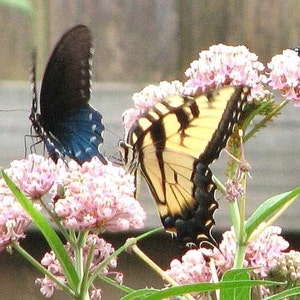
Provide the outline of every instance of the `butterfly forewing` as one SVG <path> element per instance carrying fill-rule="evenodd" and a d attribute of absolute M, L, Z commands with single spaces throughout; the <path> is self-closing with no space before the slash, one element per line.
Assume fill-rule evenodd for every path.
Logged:
<path fill-rule="evenodd" d="M 40 107 L 44 122 L 45 129 L 55 130 L 55 122 L 59 122 L 77 108 L 81 106 L 89 100 L 90 96 L 91 62 L 92 56 L 92 38 L 89 29 L 83 25 L 79 25 L 67 32 L 61 39 L 55 48 L 50 58 L 45 71 L 42 83 L 40 101 Z"/>
<path fill-rule="evenodd" d="M 210 231 L 214 223 L 213 214 L 217 206 L 214 196 L 215 186 L 212 180 L 212 174 L 208 167 L 219 155 L 221 151 L 226 145 L 228 139 L 232 133 L 234 125 L 238 122 L 247 98 L 248 88 L 244 87 L 225 87 L 220 89 L 208 92 L 195 98 L 190 97 L 172 96 L 156 104 L 141 116 L 132 127 L 127 138 L 127 143 L 133 151 L 133 156 L 138 162 L 143 175 L 157 204 L 163 224 L 167 230 L 176 233 L 179 243 L 183 243 L 207 241 L 213 242 Z"/>

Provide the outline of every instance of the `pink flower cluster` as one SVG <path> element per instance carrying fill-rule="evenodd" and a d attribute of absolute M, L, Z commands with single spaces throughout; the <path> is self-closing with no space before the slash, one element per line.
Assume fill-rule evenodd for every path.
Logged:
<path fill-rule="evenodd" d="M 196 95 L 208 90 L 217 88 L 228 85 L 245 85 L 251 87 L 251 93 L 249 99 L 263 97 L 264 93 L 263 87 L 263 83 L 266 79 L 263 73 L 264 69 L 264 65 L 257 60 L 258 56 L 251 52 L 244 46 L 238 46 L 236 47 L 220 44 L 212 46 L 207 50 L 199 53 L 199 59 L 192 62 L 190 66 L 185 73 L 188 78 L 186 82 L 182 83 L 176 80 L 170 83 L 165 81 L 159 83 L 159 85 L 150 85 L 146 87 L 140 92 L 133 95 L 135 109 L 126 110 L 123 115 L 123 121 L 125 129 L 125 137 L 137 118 L 144 112 L 158 102 L 168 96 L 175 95 L 198 96 Z"/>
<path fill-rule="evenodd" d="M 267 276 L 267 272 L 276 265 L 278 260 L 283 254 L 285 250 L 289 247 L 289 243 L 280 235 L 282 231 L 281 227 L 275 226 L 269 226 L 253 241 L 247 246 L 245 259 L 244 266 L 252 267 L 254 268 L 253 272 L 260 275 L 261 278 L 265 278 Z M 223 234 L 223 240 L 219 247 L 221 253 L 224 257 L 226 262 L 230 262 L 231 263 L 224 268 L 219 265 L 222 273 L 226 271 L 228 268 L 232 267 L 235 255 L 236 247 L 235 237 L 233 229 L 230 230 L 232 231 L 228 231 Z"/>
<path fill-rule="evenodd" d="M 132 108 L 125 111 L 122 116 L 125 129 L 125 136 L 133 124 L 140 115 L 151 107 L 156 103 L 160 101 L 166 97 L 173 95 L 183 95 L 183 85 L 180 81 L 176 80 L 171 82 L 163 81 L 158 84 L 160 85 L 154 85 L 152 84 L 147 86 L 140 92 L 133 94 L 132 98 L 134 102 L 135 108 Z"/>
<path fill-rule="evenodd" d="M 244 194 L 245 196 L 245 189 L 243 185 L 239 181 L 235 179 L 235 180 L 228 179 L 225 186 L 226 188 L 226 194 L 225 196 L 227 201 L 229 202 L 233 202 L 239 200 Z"/>
<path fill-rule="evenodd" d="M 55 174 L 56 168 L 55 163 L 51 159 L 47 159 L 42 156 L 35 154 L 30 154 L 27 159 L 15 160 L 10 163 L 11 167 L 5 170 L 7 174 L 12 180 L 23 192 L 26 196 L 33 200 L 41 198 L 44 195 L 49 191 L 53 184 L 56 176 Z"/>
<path fill-rule="evenodd" d="M 268 64 L 269 71 L 269 75 L 267 81 L 270 86 L 274 89 L 280 91 L 287 100 L 292 100 L 295 106 L 300 107 L 300 58 L 297 52 L 293 50 L 288 49 L 284 50 L 282 54 L 275 55 L 272 59 Z"/>
<path fill-rule="evenodd" d="M 127 174 L 123 168 L 114 166 L 110 163 L 103 165 L 99 159 L 95 157 L 89 162 L 85 162 L 81 167 L 74 161 L 69 162 L 67 167 L 62 171 L 57 182 L 51 190 L 54 200 L 54 210 L 63 223 L 68 228 L 73 228 L 79 230 L 100 229 L 101 231 L 106 230 L 113 232 L 118 231 L 127 230 L 131 228 L 142 228 L 146 215 L 139 203 L 134 197 L 134 179 L 132 175 Z"/>
<path fill-rule="evenodd" d="M 5 172 L 12 180 L 29 198 L 34 199 L 39 198 L 48 192 L 54 182 L 53 169 L 54 164 L 40 156 L 33 154 L 26 159 L 11 162 L 10 168 L 6 169 Z M 25 231 L 31 223 L 31 219 L 14 196 L 2 178 L 0 181 L 0 251 L 11 245 L 11 243 L 18 241 L 21 238 L 25 238 Z M 36 202 L 35 205 L 36 209 L 42 209 Z"/>
<path fill-rule="evenodd" d="M 95 235 L 89 235 L 87 238 L 87 244 L 83 248 L 82 254 L 83 258 L 83 269 L 88 268 L 90 275 L 94 272 L 98 266 L 114 252 L 114 249 L 111 244 L 102 239 Z M 47 268 L 49 272 L 53 274 L 56 278 L 59 281 L 63 284 L 67 284 L 67 281 L 59 263 L 54 253 L 52 251 L 45 254 L 41 261 L 42 265 Z M 36 279 L 35 283 L 40 286 L 40 290 L 42 294 L 46 297 L 51 297 L 56 289 L 59 289 L 59 286 L 48 277 L 46 275 L 44 278 L 40 278 Z M 101 271 L 101 275 L 110 275 L 109 268 L 114 268 L 118 265 L 116 259 L 113 259 L 108 266 L 104 267 Z M 75 256 L 73 248 L 68 242 L 65 247 L 71 259 L 75 266 Z M 101 299 L 101 290 L 93 288 L 90 292 L 92 299 Z M 88 256 L 90 251 L 91 245 L 93 248 L 93 258 L 90 265 L 87 267 Z M 122 278 L 122 274 L 118 273 L 112 273 L 117 279 Z"/>
<path fill-rule="evenodd" d="M 0 194 L 1 192 L 0 199 L 0 251 L 3 251 L 5 248 L 10 246 L 13 242 L 17 242 L 21 238 L 25 238 L 24 231 L 27 229 L 31 222 L 30 218 L 21 206 L 15 199 L 11 193 L 3 190 L 3 185 L 1 182 Z"/>
<path fill-rule="evenodd" d="M 233 230 L 223 233 L 223 239 L 220 244 L 219 249 L 215 248 L 213 250 L 201 248 L 194 250 L 188 250 L 180 262 L 178 259 L 173 260 L 170 265 L 170 269 L 166 271 L 178 284 L 186 283 L 209 282 L 212 280 L 211 266 L 209 264 L 209 258 L 214 260 L 217 274 L 221 277 L 222 274 L 233 266 L 236 250 L 236 242 Z M 270 226 L 262 232 L 262 234 L 255 240 L 248 245 L 244 262 L 244 266 L 253 267 L 253 272 L 263 278 L 267 276 L 268 271 L 276 266 L 278 261 L 290 244 L 281 236 L 281 228 L 276 226 Z"/>
<path fill-rule="evenodd" d="M 199 53 L 199 59 L 192 62 L 190 66 L 185 73 L 188 78 L 187 82 L 184 85 L 186 89 L 185 93 L 192 95 L 196 95 L 209 89 L 213 89 L 228 85 L 238 86 L 239 85 L 245 85 L 251 87 L 251 98 L 257 98 L 263 91 L 262 80 L 264 76 L 262 73 L 264 69 L 264 65 L 256 59 L 258 59 L 256 54 L 252 53 L 244 46 L 228 46 L 221 44 L 212 46 L 207 50 Z"/>
<path fill-rule="evenodd" d="M 154 104 L 171 95 L 182 95 L 183 93 L 183 85 L 180 81 L 176 80 L 171 82 L 163 81 L 158 84 L 160 85 L 149 85 L 144 88 L 141 92 L 135 93 L 133 94 L 132 98 L 134 102 L 135 106 L 140 112 L 144 112 L 145 111 L 154 105 Z"/>
<path fill-rule="evenodd" d="M 177 259 L 172 260 L 170 264 L 170 269 L 165 272 L 175 280 L 179 284 L 187 284 L 201 282 L 210 282 L 212 274 L 210 268 L 207 263 L 205 248 L 201 248 L 197 249 L 193 249 L 188 251 L 182 256 L 181 261 Z"/>
<path fill-rule="evenodd" d="M 40 199 L 49 192 L 53 195 L 52 202 L 54 211 L 66 227 L 78 230 L 92 230 L 97 229 L 101 232 L 105 230 L 112 231 L 118 231 L 142 228 L 146 217 L 145 213 L 138 201 L 134 199 L 134 177 L 127 174 L 123 168 L 114 166 L 110 163 L 104 165 L 96 157 L 80 166 L 75 161 L 71 161 L 67 164 L 60 160 L 56 166 L 51 160 L 38 155 L 32 154 L 26 159 L 11 162 L 11 167 L 4 171 L 26 195 L 33 200 Z M 4 249 L 19 238 L 25 237 L 24 232 L 32 221 L 15 198 L 3 179 L 0 179 L 0 251 Z M 35 205 L 40 209 L 37 203 Z"/>

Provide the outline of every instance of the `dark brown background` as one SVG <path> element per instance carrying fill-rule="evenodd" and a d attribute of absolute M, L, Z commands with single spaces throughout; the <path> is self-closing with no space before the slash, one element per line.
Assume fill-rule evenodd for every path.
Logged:
<path fill-rule="evenodd" d="M 62 34 L 71 27 L 79 23 L 84 23 L 91 28 L 95 40 L 94 81 L 151 82 L 179 78 L 192 60 L 197 58 L 199 51 L 207 48 L 213 44 L 222 43 L 233 45 L 245 44 L 252 51 L 256 53 L 263 62 L 269 61 L 271 56 L 282 51 L 282 49 L 298 46 L 300 22 L 299 18 L 300 2 L 296 0 L 283 1 L 279 0 L 250 1 L 238 0 L 126 0 L 93 0 L 87 1 L 77 0 L 53 1 L 39 0 L 32 0 L 34 10 L 31 15 L 4 5 L 0 5 L 0 39 L 1 43 L 0 52 L 0 79 L 16 79 L 27 80 L 30 61 L 30 52 L 34 45 L 38 48 L 40 73 L 43 71 L 49 52 Z"/>

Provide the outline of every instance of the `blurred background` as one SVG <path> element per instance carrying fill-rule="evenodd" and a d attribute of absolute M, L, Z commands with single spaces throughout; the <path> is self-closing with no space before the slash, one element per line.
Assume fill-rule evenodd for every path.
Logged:
<path fill-rule="evenodd" d="M 166 80 L 185 80 L 184 72 L 192 61 L 198 58 L 198 53 L 214 44 L 244 45 L 259 56 L 260 61 L 267 63 L 273 55 L 281 53 L 283 49 L 300 46 L 299 34 L 300 22 L 300 2 L 296 0 L 266 0 L 262 1 L 226 0 L 89 0 L 50 0 L 0 0 L 0 145 L 0 165 L 7 168 L 11 160 L 24 158 L 26 139 L 28 148 L 32 140 L 23 138 L 31 132 L 28 118 L 31 106 L 31 95 L 29 77 L 32 50 L 36 48 L 38 55 L 38 78 L 41 80 L 50 52 L 65 31 L 77 24 L 82 23 L 89 26 L 93 34 L 95 51 L 93 63 L 93 94 L 91 103 L 102 113 L 106 129 L 102 149 L 107 156 L 118 153 L 118 140 L 122 138 L 122 111 L 133 106 L 131 96 L 148 84 Z M 247 196 L 248 216 L 266 198 L 292 189 L 300 184 L 299 136 L 300 112 L 289 104 L 280 116 L 246 145 L 246 157 L 252 167 Z M 17 255 L 0 253 L 0 275 L 1 299 L 43 299 L 33 281 L 39 274 Z M 124 282 L 135 289 L 147 286 L 162 287 L 164 282 L 131 254 L 125 253 L 119 258 L 119 270 L 124 272 Z M 141 243 L 141 247 L 162 267 L 167 268 L 171 259 L 180 253 L 167 234 L 162 233 Z M 296 203 L 275 223 L 284 228 L 285 236 L 295 248 L 300 248 L 297 238 L 299 231 L 300 204 Z M 147 228 L 160 227 L 160 221 L 150 195 L 144 185 L 140 199 L 147 213 Z M 220 208 L 216 213 L 216 224 L 214 231 L 217 237 L 231 226 L 225 200 L 219 195 Z M 24 242 L 24 246 L 33 251 L 35 256 L 40 258 L 48 247 L 38 233 L 33 230 Z M 224 162 L 227 156 L 224 152 L 219 159 L 211 168 L 220 179 L 224 179 Z M 106 236 L 117 249 L 131 233 Z M 104 299 L 119 299 L 122 294 L 109 287 L 104 288 Z M 68 299 L 63 295 L 55 294 L 54 299 Z"/>

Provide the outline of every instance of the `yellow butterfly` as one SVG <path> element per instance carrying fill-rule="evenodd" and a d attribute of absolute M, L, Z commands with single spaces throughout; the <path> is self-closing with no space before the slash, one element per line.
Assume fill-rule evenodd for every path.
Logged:
<path fill-rule="evenodd" d="M 196 243 L 205 241 L 215 243 L 211 235 L 211 228 L 215 223 L 213 215 L 218 205 L 214 197 L 216 187 L 212 180 L 212 174 L 208 166 L 219 156 L 221 151 L 226 145 L 235 125 L 239 121 L 247 99 L 249 88 L 241 86 L 237 87 L 230 86 L 206 92 L 194 98 L 176 95 L 168 97 L 157 103 L 138 118 L 131 128 L 125 141 L 120 142 L 121 150 L 124 162 L 130 172 L 136 174 L 139 169 L 146 181 L 158 208 L 162 222 L 166 230 L 176 234 L 176 238 L 179 244 Z"/>

